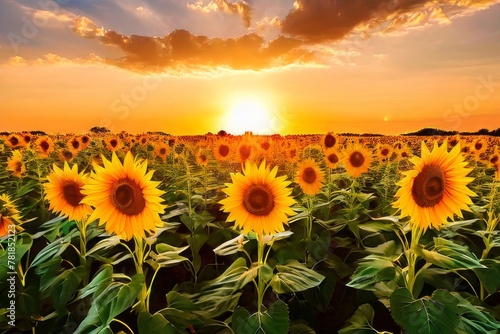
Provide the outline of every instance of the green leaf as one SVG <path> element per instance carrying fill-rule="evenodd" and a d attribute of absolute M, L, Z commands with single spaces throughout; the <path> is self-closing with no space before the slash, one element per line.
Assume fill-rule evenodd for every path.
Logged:
<path fill-rule="evenodd" d="M 281 265 L 276 265 L 277 273 L 271 278 L 270 285 L 276 293 L 283 293 L 303 291 L 319 285 L 324 280 L 324 276 L 309 268 L 295 260 L 290 260 Z"/>
<path fill-rule="evenodd" d="M 173 334 L 176 332 L 172 326 L 162 315 L 157 313 L 153 315 L 146 312 L 141 312 L 138 316 L 137 323 L 138 321 L 138 326 L 139 334 Z"/>
<path fill-rule="evenodd" d="M 392 262 L 383 257 L 372 255 L 368 255 L 356 269 L 347 286 L 358 289 L 373 290 L 376 283 L 385 281 L 389 281 L 395 278 L 395 273 L 396 271 Z"/>
<path fill-rule="evenodd" d="M 27 251 L 31 248 L 32 244 L 32 239 L 30 235 L 26 233 L 23 233 L 16 235 L 14 250 L 14 259 L 12 259 L 12 253 L 6 246 L 5 249 L 0 249 L 0 278 L 1 282 L 5 282 L 7 278 L 9 272 L 15 272 L 19 262 Z"/>
<path fill-rule="evenodd" d="M 77 230 L 73 230 L 70 234 L 56 240 L 49 244 L 37 254 L 30 266 L 30 267 L 34 267 L 48 260 L 58 256 L 62 254 L 71 243 L 71 238 L 79 233 Z"/>
<path fill-rule="evenodd" d="M 427 261 L 440 267 L 447 269 L 459 270 L 464 269 L 487 268 L 482 264 L 480 263 L 478 259 L 467 247 L 456 244 L 452 241 L 441 238 L 434 238 L 434 250 L 429 251 L 419 247 L 415 247 L 415 249 L 419 255 Z"/>
<path fill-rule="evenodd" d="M 290 330 L 291 334 L 315 334 L 316 332 L 311 328 L 305 324 L 301 323 L 290 324 Z"/>
<path fill-rule="evenodd" d="M 95 299 L 98 296 L 110 285 L 112 281 L 113 272 L 113 268 L 110 264 L 106 264 L 101 266 L 100 270 L 95 276 L 89 284 L 81 289 L 78 299 L 82 299 L 92 294 Z"/>
<path fill-rule="evenodd" d="M 474 271 L 489 294 L 493 294 L 500 289 L 500 261 L 493 259 L 484 259 L 479 262 L 487 268 L 478 268 L 474 269 Z"/>
<path fill-rule="evenodd" d="M 44 282 L 43 286 L 41 286 L 41 291 L 44 296 L 52 296 L 56 310 L 58 310 L 66 306 L 66 303 L 70 301 L 76 293 L 85 273 L 85 269 L 82 265 L 74 268 L 68 269 L 61 272 L 56 276 L 52 276 L 50 280 Z"/>
<path fill-rule="evenodd" d="M 303 290 L 303 294 L 307 301 L 322 312 L 326 312 L 329 305 L 334 292 L 337 280 L 335 270 L 330 268 L 322 270 L 318 270 L 318 273 L 323 275 L 326 278 L 317 286 L 304 291 Z"/>
<path fill-rule="evenodd" d="M 164 243 L 156 244 L 156 249 L 157 253 L 151 251 L 150 254 L 151 260 L 146 261 L 150 264 L 155 264 L 161 267 L 169 267 L 185 261 L 189 261 L 189 259 L 179 254 L 181 253 L 189 248 L 189 246 L 181 247 L 175 247 Z"/>
<path fill-rule="evenodd" d="M 461 327 L 464 331 L 464 333 L 471 334 L 477 334 L 490 333 L 492 334 L 500 332 L 500 323 L 492 316 L 486 312 L 485 312 L 484 308 L 474 305 L 466 299 L 456 293 L 451 294 L 459 301 L 458 306 L 460 313 L 462 322 Z"/>
<path fill-rule="evenodd" d="M 288 333 L 289 321 L 287 305 L 281 301 L 275 301 L 265 312 L 250 314 L 245 308 L 241 307 L 235 310 L 232 316 L 232 328 L 235 334 L 284 334 Z"/>
<path fill-rule="evenodd" d="M 390 307 L 393 318 L 400 325 L 409 333 L 427 334 L 444 333 L 457 333 L 457 329 L 460 324 L 459 312 L 457 299 L 449 292 L 445 290 L 436 290 L 430 298 L 428 296 L 415 300 L 408 289 L 404 288 L 400 288 L 395 290 L 390 299 Z"/>
<path fill-rule="evenodd" d="M 374 330 L 372 326 L 374 317 L 374 310 L 370 304 L 364 304 L 360 306 L 355 312 L 342 328 L 337 332 L 340 334 L 369 334 L 378 333 L 378 331 Z"/>

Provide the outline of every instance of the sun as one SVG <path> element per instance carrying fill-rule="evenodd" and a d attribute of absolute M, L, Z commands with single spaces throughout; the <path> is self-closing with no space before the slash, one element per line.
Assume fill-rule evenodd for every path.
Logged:
<path fill-rule="evenodd" d="M 255 134 L 273 134 L 275 119 L 269 105 L 264 100 L 248 97 L 238 99 L 231 103 L 231 104 L 223 118 L 223 129 L 229 133 L 235 135 L 241 135 L 248 131 L 250 131 Z"/>

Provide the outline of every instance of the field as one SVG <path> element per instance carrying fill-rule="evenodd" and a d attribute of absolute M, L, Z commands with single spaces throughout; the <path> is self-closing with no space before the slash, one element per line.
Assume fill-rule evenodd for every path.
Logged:
<path fill-rule="evenodd" d="M 0 328 L 7 333 L 342 333 L 500 333 L 500 239 L 497 225 L 500 213 L 500 164 L 499 137 L 486 136 L 419 137 L 415 136 L 350 137 L 333 134 L 275 136 L 241 135 L 170 136 L 161 134 L 95 133 L 54 135 L 11 133 L 0 138 L 0 296 Z"/>

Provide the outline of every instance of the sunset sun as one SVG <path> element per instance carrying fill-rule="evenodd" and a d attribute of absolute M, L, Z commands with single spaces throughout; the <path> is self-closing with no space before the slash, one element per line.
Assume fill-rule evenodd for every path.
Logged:
<path fill-rule="evenodd" d="M 230 105 L 222 121 L 223 129 L 232 134 L 238 135 L 250 131 L 256 134 L 269 134 L 272 132 L 274 119 L 271 109 L 264 101 L 248 97 L 236 100 L 232 103 Z"/>

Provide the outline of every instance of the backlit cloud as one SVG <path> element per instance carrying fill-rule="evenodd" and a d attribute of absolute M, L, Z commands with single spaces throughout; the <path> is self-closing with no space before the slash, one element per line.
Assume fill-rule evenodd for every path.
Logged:
<path fill-rule="evenodd" d="M 205 13 L 209 13 L 216 12 L 220 11 L 229 14 L 234 14 L 240 16 L 244 22 L 244 23 L 247 28 L 250 27 L 251 21 L 251 9 L 250 5 L 243 1 L 234 2 L 230 2 L 225 0 L 217 0 L 211 1 L 205 5 L 203 1 L 197 1 L 194 3 L 189 3 L 186 5 L 188 9 Z"/>

